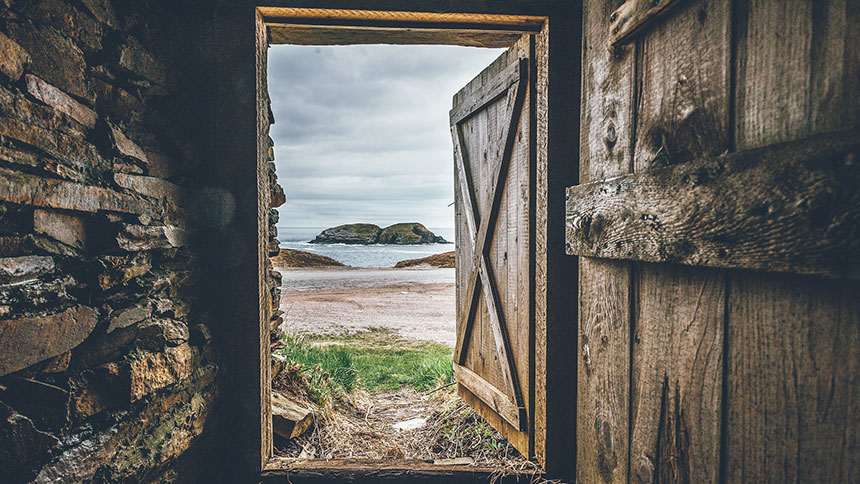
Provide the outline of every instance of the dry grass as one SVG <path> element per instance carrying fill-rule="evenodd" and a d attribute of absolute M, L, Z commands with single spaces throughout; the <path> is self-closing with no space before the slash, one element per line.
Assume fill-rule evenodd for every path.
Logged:
<path fill-rule="evenodd" d="M 272 383 L 274 389 L 291 397 L 314 411 L 315 424 L 309 432 L 288 442 L 276 440 L 276 453 L 283 457 L 327 459 L 418 460 L 433 462 L 445 459 L 472 458 L 472 465 L 497 468 L 500 474 L 515 473 L 530 473 L 539 476 L 539 468 L 524 457 L 494 429 L 461 400 L 451 382 L 451 376 L 444 372 L 428 373 L 398 364 L 400 359 L 410 361 L 419 359 L 414 352 L 413 342 L 371 332 L 357 336 L 329 337 L 326 342 L 336 341 L 342 345 L 319 345 L 302 337 L 286 336 L 284 354 L 291 362 Z M 421 373 L 421 378 L 408 378 L 401 381 L 418 382 L 424 391 L 416 391 L 412 384 L 380 385 L 373 377 L 380 368 L 364 368 L 374 362 L 385 367 L 389 373 Z M 329 350 L 350 351 L 356 352 L 349 359 L 352 378 L 349 385 L 341 381 L 342 359 L 323 358 Z M 426 424 L 413 430 L 397 430 L 395 424 L 422 418 Z M 368 364 L 361 358 L 363 351 L 371 351 Z M 450 348 L 441 358 L 450 366 Z M 370 393 L 368 387 L 377 390 Z"/>
<path fill-rule="evenodd" d="M 315 409 L 315 424 L 310 432 L 288 442 L 282 442 L 277 452 L 280 456 L 328 459 L 412 459 L 428 461 L 466 457 L 473 459 L 474 465 L 498 468 L 501 473 L 526 472 L 539 472 L 538 467 L 526 459 L 496 431 L 460 399 L 452 386 L 431 392 L 416 392 L 407 386 L 396 391 L 371 394 L 361 389 L 342 395 L 338 398 L 328 398 L 322 405 L 314 404 L 303 387 L 306 376 L 292 366 L 274 382 L 277 390 L 291 393 L 296 399 Z M 418 416 L 427 418 L 425 427 L 410 431 L 397 431 L 392 425 Z"/>

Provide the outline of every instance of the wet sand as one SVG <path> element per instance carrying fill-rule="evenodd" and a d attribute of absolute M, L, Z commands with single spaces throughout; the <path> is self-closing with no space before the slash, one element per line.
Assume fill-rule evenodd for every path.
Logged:
<path fill-rule="evenodd" d="M 341 334 L 345 332 L 356 332 L 373 328 L 385 328 L 396 332 L 406 338 L 441 342 L 453 346 L 455 341 L 455 269 L 423 268 L 398 269 L 388 268 L 337 268 L 307 269 L 277 268 L 283 277 L 280 307 L 284 313 L 285 327 L 293 332 L 309 334 Z"/>

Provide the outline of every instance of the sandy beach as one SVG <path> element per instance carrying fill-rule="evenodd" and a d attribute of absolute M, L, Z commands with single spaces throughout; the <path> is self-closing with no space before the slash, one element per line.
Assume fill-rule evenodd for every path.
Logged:
<path fill-rule="evenodd" d="M 455 270 L 451 268 L 412 268 L 408 269 L 332 267 L 328 268 L 276 268 L 283 276 L 281 303 L 286 328 L 296 333 L 315 334 L 335 334 L 381 328 L 391 330 L 406 338 L 440 342 L 453 346 L 455 341 Z"/>

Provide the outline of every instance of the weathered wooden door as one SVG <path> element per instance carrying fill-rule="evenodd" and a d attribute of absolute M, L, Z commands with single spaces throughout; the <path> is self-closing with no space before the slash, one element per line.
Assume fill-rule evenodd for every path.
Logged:
<path fill-rule="evenodd" d="M 530 94 L 531 36 L 525 36 L 455 95 L 450 117 L 455 156 L 457 309 L 457 340 L 454 358 L 454 372 L 460 395 L 524 454 L 531 455 L 533 447 L 530 437 L 533 418 L 529 410 L 532 399 L 534 330 L 531 316 L 533 304 L 533 252 L 532 248 L 533 204 L 534 129 L 531 121 L 534 96 Z"/>
<path fill-rule="evenodd" d="M 580 483 L 857 482 L 860 459 L 860 235 L 860 131 L 860 39 L 858 2 L 839 0 L 790 0 L 770 2 L 741 2 L 729 0 L 588 0 L 582 3 L 584 36 L 580 184 L 568 189 L 567 251 L 579 259 L 578 304 L 576 474 Z"/>

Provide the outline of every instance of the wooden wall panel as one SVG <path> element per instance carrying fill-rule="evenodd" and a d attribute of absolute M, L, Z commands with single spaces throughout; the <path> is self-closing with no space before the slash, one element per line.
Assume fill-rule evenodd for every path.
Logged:
<path fill-rule="evenodd" d="M 579 292 L 577 410 L 577 478 L 579 482 L 626 482 L 628 473 L 630 374 L 630 263 L 600 260 L 581 257 L 579 261 Z M 632 166 L 632 141 L 634 137 L 634 70 L 635 44 L 609 49 L 609 17 L 621 2 L 609 0 L 585 2 L 583 9 L 583 40 L 582 115 L 580 144 L 580 183 L 586 183 L 631 172 Z"/>
<path fill-rule="evenodd" d="M 860 351 L 860 284 L 848 280 L 830 281 L 812 277 L 733 271 L 729 294 L 726 448 L 727 482 L 855 482 L 860 468 L 860 419 L 857 411 Z M 738 149 L 759 147 L 821 133 L 857 127 L 860 114 L 858 83 L 860 76 L 860 39 L 856 25 L 860 18 L 858 3 L 848 0 L 794 0 L 782 2 L 757 1 L 738 5 L 736 136 Z"/>

